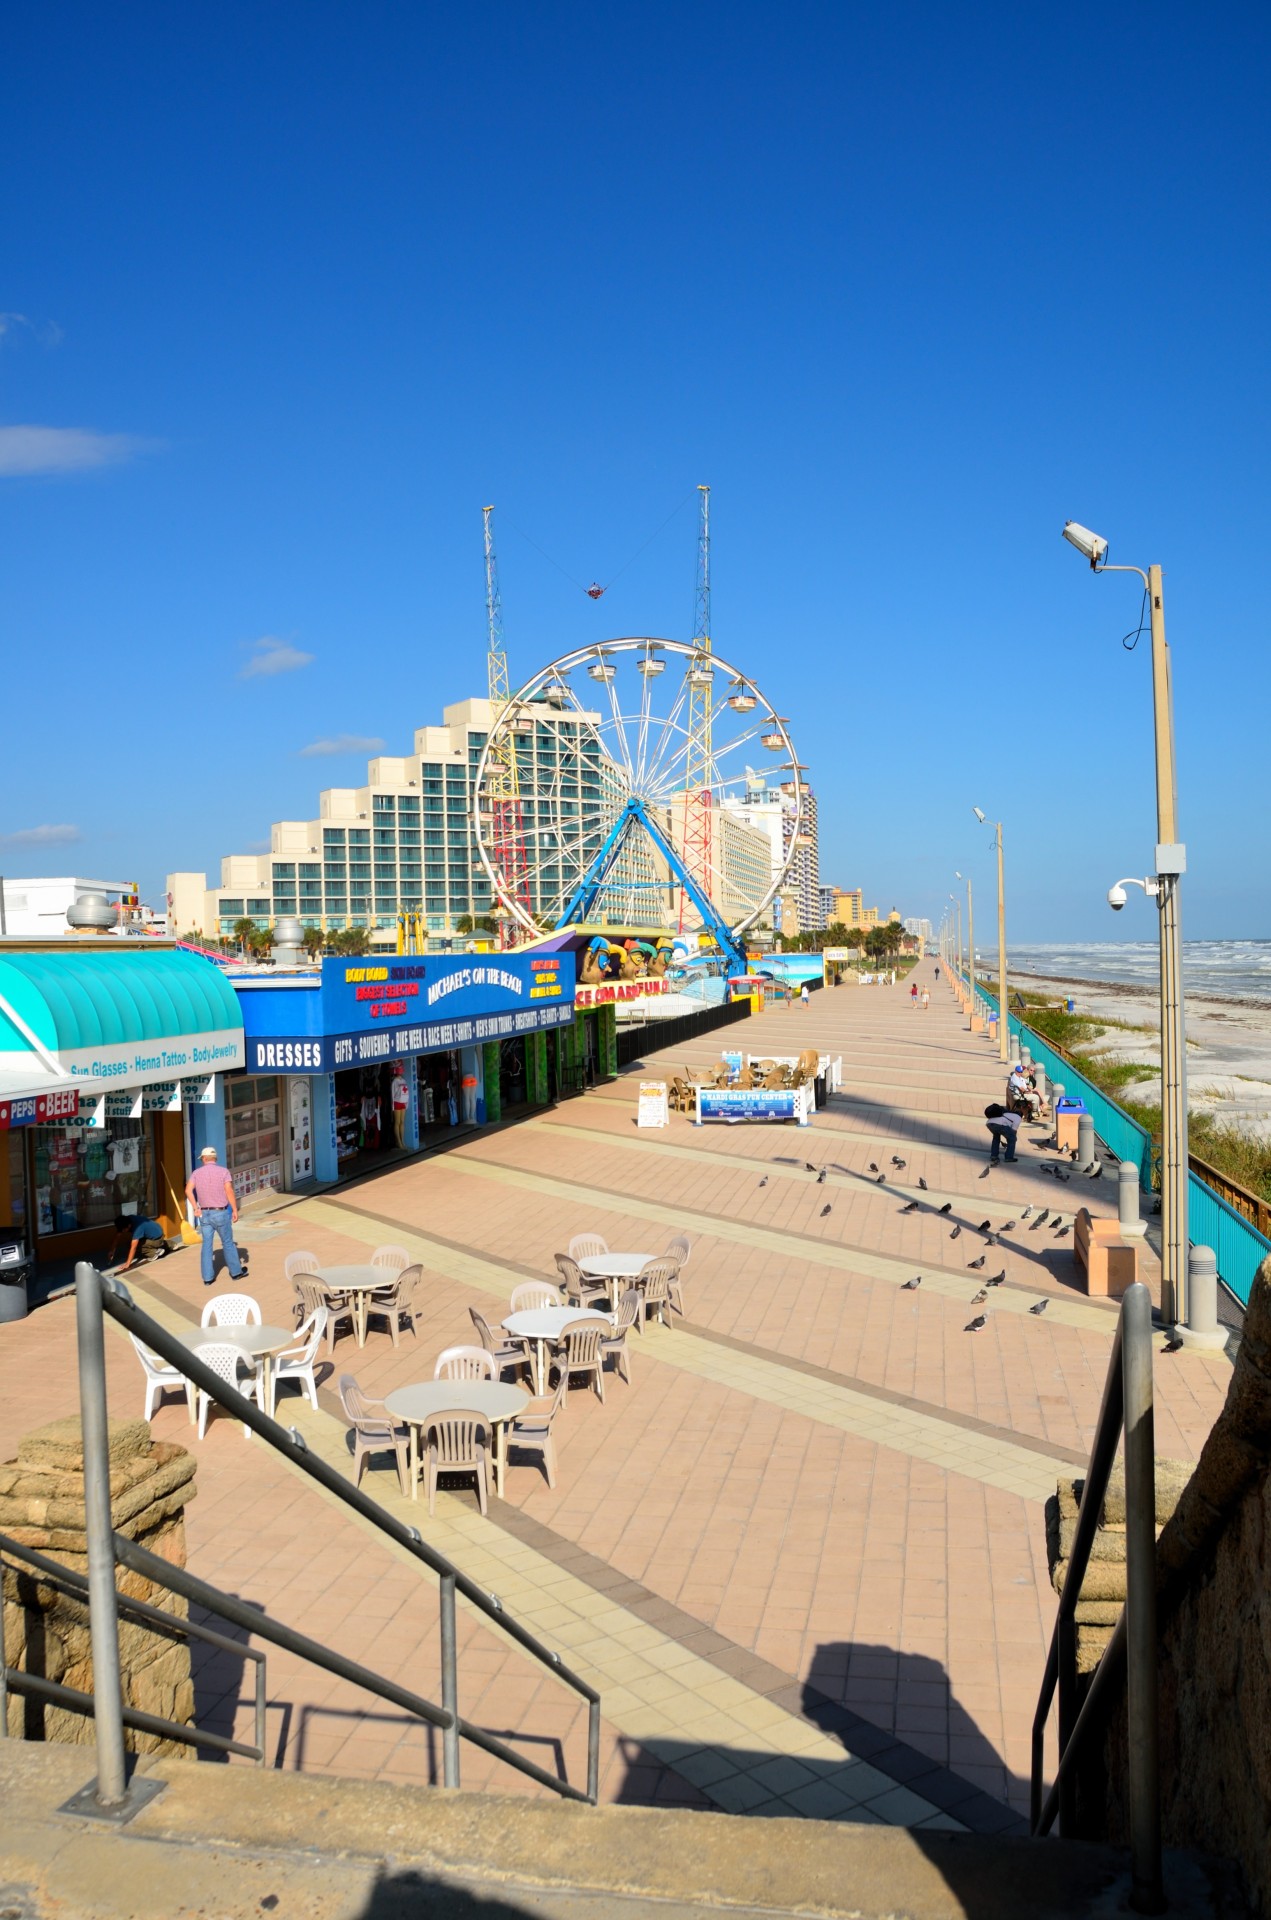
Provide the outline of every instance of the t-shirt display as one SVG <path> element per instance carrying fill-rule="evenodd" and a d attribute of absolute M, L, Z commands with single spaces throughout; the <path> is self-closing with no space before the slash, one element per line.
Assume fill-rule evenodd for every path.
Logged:
<path fill-rule="evenodd" d="M 112 1225 L 117 1214 L 129 1208 L 154 1208 L 154 1161 L 150 1123 L 146 1119 L 119 1118 L 98 1129 L 68 1121 L 33 1129 L 34 1211 L 37 1233 L 44 1236 Z"/>

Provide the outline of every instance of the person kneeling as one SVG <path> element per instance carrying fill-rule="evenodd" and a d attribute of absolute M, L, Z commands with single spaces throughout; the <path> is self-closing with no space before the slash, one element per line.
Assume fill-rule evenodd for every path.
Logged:
<path fill-rule="evenodd" d="M 126 1272 L 138 1265 L 142 1244 L 157 1242 L 156 1257 L 165 1257 L 169 1251 L 163 1229 L 160 1224 L 143 1215 L 121 1215 L 115 1217 L 116 1237 L 112 1247 L 111 1260 L 117 1259 L 120 1246 L 126 1239 L 129 1243 L 127 1257 L 120 1271 Z"/>

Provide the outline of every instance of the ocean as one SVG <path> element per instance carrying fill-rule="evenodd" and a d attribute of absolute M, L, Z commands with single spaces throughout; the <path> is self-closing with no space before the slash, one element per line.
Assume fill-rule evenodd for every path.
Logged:
<path fill-rule="evenodd" d="M 1020 974 L 1156 987 L 1159 979 L 1159 947 L 1153 942 L 1076 942 L 1060 944 L 1024 944 L 1008 947 L 1008 967 Z M 1183 941 L 1184 991 L 1188 992 L 1254 1000 L 1271 1004 L 1271 940 Z M 991 963 L 995 956 L 976 944 L 978 958 Z"/>

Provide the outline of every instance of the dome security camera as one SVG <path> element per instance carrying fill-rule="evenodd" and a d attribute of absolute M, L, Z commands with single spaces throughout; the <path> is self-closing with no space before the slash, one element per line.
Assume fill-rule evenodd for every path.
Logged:
<path fill-rule="evenodd" d="M 1110 908 L 1115 911 L 1121 911 L 1126 904 L 1127 896 L 1124 886 L 1116 884 L 1108 890 L 1107 901 Z"/>

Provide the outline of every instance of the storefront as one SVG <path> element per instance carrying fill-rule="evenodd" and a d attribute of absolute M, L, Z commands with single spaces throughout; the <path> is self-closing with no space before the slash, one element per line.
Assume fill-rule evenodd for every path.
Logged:
<path fill-rule="evenodd" d="M 110 1247 L 116 1215 L 149 1214 L 175 1235 L 183 1218 L 192 1116 L 216 1103 L 221 1073 L 244 1062 L 242 1019 L 235 996 L 218 967 L 192 954 L 95 944 L 92 951 L 4 952 L 0 957 L 0 1225 L 43 1260 L 90 1257 Z"/>
<path fill-rule="evenodd" d="M 245 1029 L 246 1072 L 227 1081 L 220 1104 L 201 1115 L 199 1142 L 218 1146 L 245 1192 L 269 1186 L 285 1191 L 348 1178 L 548 1098 L 548 1041 L 572 1029 L 574 984 L 570 956 L 530 953 L 357 959 L 329 958 L 312 970 L 234 978 Z"/>

